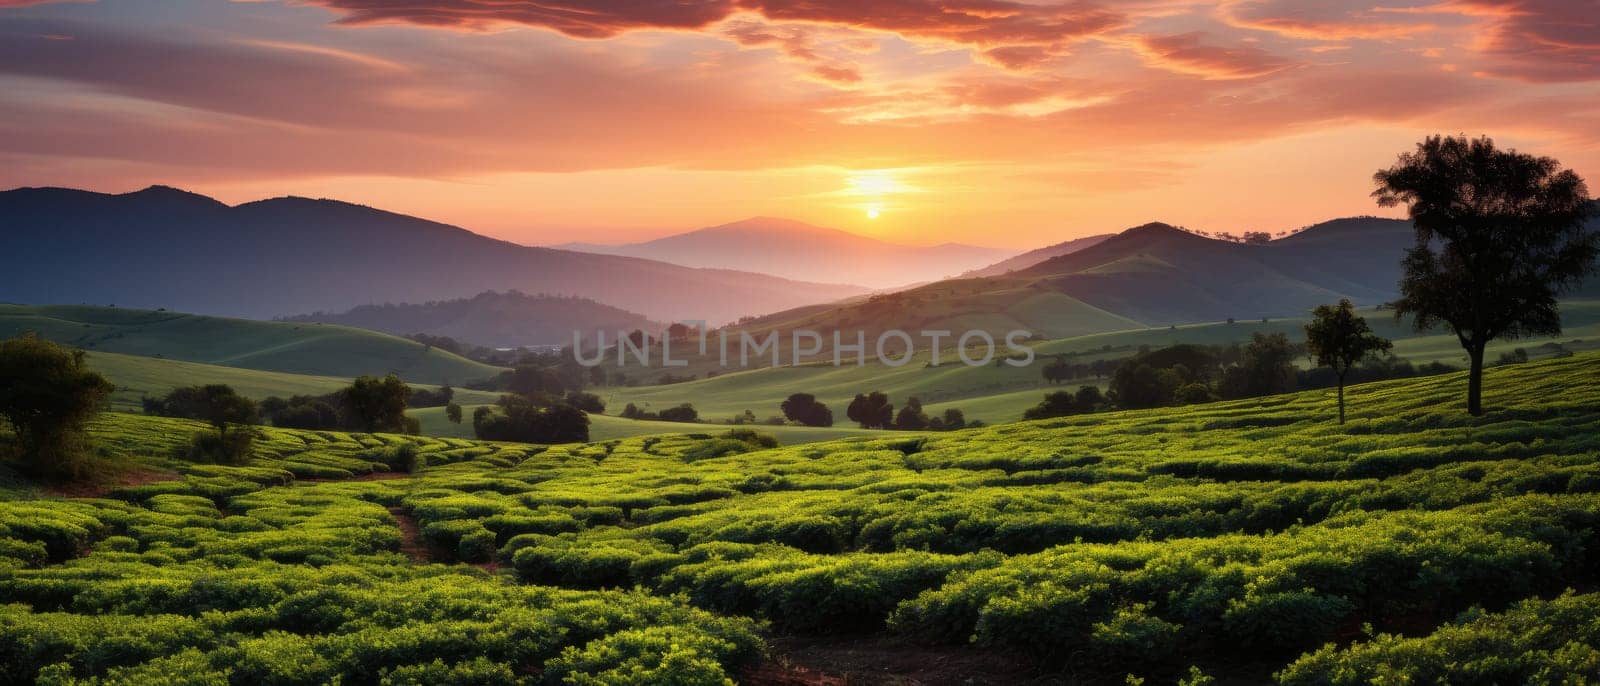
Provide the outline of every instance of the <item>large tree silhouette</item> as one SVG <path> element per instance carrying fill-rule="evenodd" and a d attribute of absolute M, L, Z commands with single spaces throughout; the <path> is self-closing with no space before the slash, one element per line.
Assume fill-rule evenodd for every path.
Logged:
<path fill-rule="evenodd" d="M 1585 221 L 1593 211 L 1582 178 L 1553 159 L 1497 149 L 1491 139 L 1435 136 L 1420 142 L 1415 151 L 1402 154 L 1394 166 L 1376 173 L 1374 196 L 1381 206 L 1406 205 L 1416 230 L 1416 243 L 1405 255 L 1400 299 L 1395 303 L 1397 316 L 1413 315 L 1419 331 L 1443 323 L 1456 334 L 1470 360 L 1468 413 L 1482 414 L 1481 394 L 1484 347 L 1493 339 L 1558 334 L 1562 331 L 1557 299 L 1591 271 L 1600 248 L 1600 237 L 1586 229 Z"/>

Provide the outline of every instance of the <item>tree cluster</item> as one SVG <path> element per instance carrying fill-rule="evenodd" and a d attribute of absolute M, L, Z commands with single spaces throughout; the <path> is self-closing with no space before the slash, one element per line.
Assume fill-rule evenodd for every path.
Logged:
<path fill-rule="evenodd" d="M 46 477 L 81 477 L 93 468 L 93 462 L 85 432 L 85 425 L 103 406 L 114 387 L 102 376 L 86 367 L 84 351 L 67 349 L 29 333 L 0 343 L 0 416 L 13 434 L 10 444 L 0 444 L 4 456 L 17 460 L 24 471 Z"/>
<path fill-rule="evenodd" d="M 590 420 L 583 410 L 565 403 L 541 404 L 527 397 L 514 394 L 502 395 L 494 408 L 486 406 L 477 408 L 473 416 L 474 433 L 478 438 L 487 440 L 550 444 L 588 441 Z"/>

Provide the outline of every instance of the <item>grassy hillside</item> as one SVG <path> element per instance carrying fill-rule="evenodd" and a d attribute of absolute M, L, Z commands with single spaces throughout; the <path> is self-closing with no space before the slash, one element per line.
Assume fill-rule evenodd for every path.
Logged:
<path fill-rule="evenodd" d="M 675 434 L 715 434 L 725 432 L 735 427 L 724 425 L 632 420 L 610 415 L 591 415 L 590 441 L 604 441 L 645 436 L 663 436 Z M 845 421 L 833 427 L 819 428 L 796 426 L 766 426 L 744 427 L 772 435 L 784 445 L 794 445 L 852 437 L 882 435 L 880 431 L 859 429 Z M 419 418 L 423 435 L 441 437 L 474 438 L 470 417 L 478 405 L 493 403 L 492 399 L 486 401 L 463 397 L 465 418 L 462 424 L 452 424 L 445 416 L 444 408 L 424 408 L 409 410 L 408 415 Z"/>
<path fill-rule="evenodd" d="M 994 423 L 1016 420 L 1053 387 L 1042 380 L 1038 367 L 985 366 L 972 368 L 953 360 L 953 353 L 946 349 L 942 366 L 929 368 L 930 356 L 924 352 L 903 367 L 891 368 L 876 364 L 836 367 L 828 364 L 748 370 L 680 384 L 599 389 L 613 415 L 630 401 L 646 409 L 658 409 L 689 401 L 707 418 L 721 420 L 750 408 L 760 419 L 778 413 L 778 404 L 792 392 L 810 392 L 834 409 L 836 421 L 844 422 L 843 410 L 855 393 L 879 390 L 888 393 L 898 407 L 907 397 L 918 396 L 932 412 L 952 407 L 962 409 L 968 418 Z M 1033 346 L 1038 357 L 1072 353 L 1081 362 L 1132 355 L 1142 346 L 1158 348 L 1181 343 L 1216 345 L 1248 341 L 1253 333 L 1284 333 L 1297 342 L 1304 339 L 1305 318 L 1275 318 L 1264 322 L 1257 320 L 1136 329 L 1051 340 Z M 1408 323 L 1395 321 L 1391 312 L 1366 308 L 1361 311 L 1378 334 L 1396 339 L 1395 353 L 1416 363 L 1437 361 L 1464 367 L 1466 359 L 1455 336 L 1443 333 L 1417 334 Z M 1521 346 L 1539 357 L 1539 346 L 1559 342 L 1574 352 L 1600 347 L 1600 300 L 1564 302 L 1562 311 L 1567 330 L 1559 337 L 1497 342 L 1489 348 L 1490 359 Z"/>
<path fill-rule="evenodd" d="M 327 394 L 349 385 L 352 378 L 295 374 L 244 369 L 173 360 L 95 351 L 87 357 L 89 367 L 106 376 L 117 388 L 111 397 L 111 410 L 139 412 L 142 396 L 160 396 L 179 386 L 210 384 L 227 384 L 247 397 L 258 399 L 270 396 L 315 395 Z M 454 389 L 457 402 L 482 404 L 491 403 L 497 398 L 497 394 L 458 388 Z M 412 383 L 417 387 L 437 388 L 433 385 Z"/>
<path fill-rule="evenodd" d="M 333 323 L 402 335 L 423 334 L 448 337 L 462 343 L 493 348 L 570 345 L 575 331 L 587 332 L 606 331 L 660 330 L 664 327 L 640 315 L 584 298 L 488 291 L 469 298 L 413 304 L 363 305 L 342 313 L 323 312 L 283 318 L 296 323 Z"/>
<path fill-rule="evenodd" d="M 1326 222 L 1289 237 L 1258 246 L 1213 239 L 1157 223 L 1136 227 L 1016 271 L 942 281 L 862 301 L 843 302 L 828 308 L 803 308 L 759 318 L 742 326 L 753 329 L 867 330 L 869 338 L 886 329 L 983 329 L 999 336 L 1012 329 L 1028 330 L 1050 339 L 1210 320 L 1291 316 L 1346 297 L 1363 306 L 1393 300 L 1400 272 L 1399 259 L 1414 237 L 1408 223 L 1388 219 L 1356 218 Z"/>
<path fill-rule="evenodd" d="M 461 383 L 493 376 L 501 370 L 402 338 L 363 329 L 327 324 L 270 322 L 109 307 L 0 305 L 0 338 L 8 338 L 30 330 L 56 342 L 94 352 L 109 352 L 256 370 L 349 378 L 365 374 L 398 373 L 408 381 L 425 384 Z"/>
<path fill-rule="evenodd" d="M 1015 683 L 1033 668 L 1072 683 L 1124 683 L 1125 672 L 1169 684 L 1197 669 L 1226 683 L 1355 684 L 1381 677 L 1397 683 L 1584 683 L 1598 678 L 1600 596 L 1562 593 L 1600 583 L 1600 353 L 1489 370 L 1483 418 L 1457 412 L 1463 374 L 1351 388 L 1351 424 L 1336 427 L 1329 393 L 1315 392 L 1155 411 L 1113 413 L 924 436 L 885 435 L 761 451 L 739 442 L 670 437 L 541 448 L 466 441 L 270 430 L 263 457 L 247 468 L 178 464 L 165 457 L 194 423 L 108 414 L 93 429 L 105 452 L 128 463 L 176 471 L 179 479 L 118 486 L 76 501 L 32 495 L 0 504 L 0 590 L 7 598 L 0 644 L 36 646 L 7 659 L 7 678 L 30 682 L 43 673 L 109 677 L 112 683 L 188 680 L 376 683 L 381 676 L 434 683 L 478 673 L 480 682 L 630 682 L 718 683 L 726 677 L 953 680 L 950 664 L 980 665 L 972 683 Z M 850 674 L 851 656 L 868 644 L 876 652 L 868 673 Z M 762 631 L 752 620 L 768 621 L 774 654 L 758 667 Z M 415 463 L 404 479 L 383 473 Z"/>
<path fill-rule="evenodd" d="M 349 385 L 350 378 L 269 372 L 95 351 L 87 359 L 89 366 L 107 377 L 117 388 L 111 397 L 110 409 L 120 412 L 140 412 L 142 396 L 162 396 L 174 387 L 201 384 L 227 384 L 247 397 L 258 399 L 270 396 L 317 395 L 329 393 Z M 477 407 L 494 403 L 500 394 L 455 387 L 455 401 L 463 406 L 466 419 L 461 425 L 449 422 L 442 407 L 409 409 L 408 414 L 419 419 L 423 436 L 473 438 L 470 416 Z M 630 420 L 613 416 L 591 415 L 591 439 L 597 441 L 649 435 L 722 432 L 730 428 L 725 426 Z M 787 445 L 813 442 L 875 433 L 841 422 L 839 426 L 828 428 L 784 426 L 759 428 Z M 437 388 L 426 384 L 411 384 L 420 387 Z M 719 422 L 726 417 L 706 417 Z"/>

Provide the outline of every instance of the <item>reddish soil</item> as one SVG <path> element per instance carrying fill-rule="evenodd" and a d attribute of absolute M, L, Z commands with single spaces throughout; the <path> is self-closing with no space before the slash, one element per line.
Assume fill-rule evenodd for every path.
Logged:
<path fill-rule="evenodd" d="M 382 471 L 375 471 L 365 474 L 357 475 L 350 480 L 357 481 L 370 481 L 393 480 L 409 478 L 411 474 L 404 472 Z"/>
<path fill-rule="evenodd" d="M 136 486 L 182 478 L 180 474 L 158 470 L 138 468 L 125 471 L 117 474 L 112 478 L 104 480 L 70 482 L 46 486 L 43 491 L 50 495 L 68 498 L 105 498 L 111 491 L 121 487 Z"/>
<path fill-rule="evenodd" d="M 992 651 L 982 651 L 963 646 L 923 646 L 887 637 L 868 636 L 864 637 L 777 637 L 769 639 L 770 655 L 768 660 L 740 675 L 740 682 L 754 686 L 917 686 L 986 685 L 1042 683 L 1041 676 L 1025 661 Z"/>
<path fill-rule="evenodd" d="M 416 562 L 426 563 L 431 561 L 431 555 L 426 545 L 422 542 L 419 528 L 414 517 L 401 507 L 391 507 L 387 509 L 396 520 L 401 534 L 400 552 Z"/>

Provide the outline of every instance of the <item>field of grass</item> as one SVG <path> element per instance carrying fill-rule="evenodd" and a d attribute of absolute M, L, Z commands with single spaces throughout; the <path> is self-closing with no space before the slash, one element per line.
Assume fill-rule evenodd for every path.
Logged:
<path fill-rule="evenodd" d="M 319 395 L 332 392 L 349 385 L 351 379 L 253 370 L 105 352 L 91 352 L 87 359 L 90 367 L 106 376 L 118 388 L 111 396 L 110 409 L 121 412 L 140 412 L 143 396 L 160 396 L 180 385 L 227 384 L 247 397 L 258 399 L 270 396 Z M 409 409 L 408 414 L 419 419 L 423 436 L 474 438 L 470 417 L 476 407 L 493 404 L 500 394 L 455 387 L 455 401 L 463 406 L 465 421 L 459 425 L 448 421 L 443 407 Z M 613 416 L 591 415 L 591 439 L 596 441 L 638 436 L 678 433 L 700 433 L 724 430 L 728 428 L 711 425 L 629 420 Z M 789 426 L 762 427 L 765 431 L 788 445 L 873 433 L 841 421 L 839 426 L 828 428 Z M 438 388 L 427 384 L 411 384 L 416 387 L 434 389 Z"/>
<path fill-rule="evenodd" d="M 676 434 L 706 434 L 724 432 L 734 427 L 726 425 L 637 420 L 627 419 L 615 416 L 590 414 L 590 441 L 605 441 L 615 439 Z M 475 403 L 463 405 L 464 420 L 460 425 L 449 422 L 442 407 L 409 409 L 407 414 L 420 420 L 422 435 L 453 438 L 475 438 L 470 417 L 477 406 L 492 404 L 493 400 L 475 400 L 478 392 L 471 392 L 461 401 Z M 774 436 L 785 446 L 859 436 L 882 435 L 881 431 L 861 429 L 845 421 L 833 427 L 777 426 L 762 426 L 746 427 Z"/>
<path fill-rule="evenodd" d="M 460 384 L 493 376 L 501 370 L 399 337 L 361 329 L 332 325 L 257 321 L 167 312 L 88 306 L 34 306 L 0 305 L 0 340 L 31 331 L 56 342 L 94 352 L 108 352 L 264 371 L 349 378 L 365 374 L 382 375 L 393 371 L 414 384 Z"/>
<path fill-rule="evenodd" d="M 1463 414 L 1461 373 L 1350 388 L 1350 424 L 1334 425 L 1331 393 L 1321 391 L 1152 411 L 1119 412 L 927 435 L 889 433 L 766 450 L 728 438 L 649 437 L 550 447 L 269 429 L 262 455 L 246 468 L 178 463 L 166 456 L 197 424 L 110 413 L 92 431 L 103 453 L 123 463 L 176 472 L 179 479 L 114 486 L 92 498 L 59 498 L 42 491 L 0 504 L 0 643 L 5 682 L 104 678 L 103 683 L 718 683 L 755 674 L 829 675 L 830 661 L 867 641 L 885 641 L 934 664 L 947 655 L 996 655 L 1067 683 L 1122 683 L 1128 673 L 1166 684 L 1203 672 L 1225 683 L 1591 683 L 1600 677 L 1600 574 L 1600 353 L 1490 369 L 1483 418 Z M 758 668 L 764 640 L 812 637 L 811 664 L 775 654 Z"/>
<path fill-rule="evenodd" d="M 929 367 L 930 355 L 924 351 L 903 367 L 891 368 L 875 363 L 861 366 L 821 364 L 744 370 L 679 384 L 599 389 L 613 415 L 631 401 L 647 411 L 691 401 L 705 419 L 722 420 L 750 408 L 760 419 L 778 413 L 778 404 L 792 392 L 810 392 L 834 409 L 836 421 L 844 421 L 843 411 L 854 394 L 876 390 L 886 392 L 897 407 L 909 397 L 918 396 L 931 411 L 961 408 L 968 418 L 992 423 L 1016 421 L 1047 392 L 1058 389 L 1043 381 L 1037 365 L 1023 368 L 999 366 L 968 367 L 955 360 L 953 351 L 945 349 L 940 367 Z M 1214 345 L 1248 341 L 1253 333 L 1284 333 L 1295 341 L 1303 341 L 1305 318 L 1287 318 L 1132 330 L 1052 340 L 1034 346 L 1038 357 L 1070 353 L 1080 362 L 1133 355 L 1142 345 L 1157 348 L 1183 343 Z M 1407 323 L 1395 321 L 1391 312 L 1368 309 L 1361 311 L 1378 334 L 1396 339 L 1395 353 L 1418 364 L 1437 361 L 1464 368 L 1466 358 L 1453 334 L 1418 335 Z M 1488 359 L 1520 347 L 1535 353 L 1540 345 L 1559 342 L 1573 352 L 1600 348 L 1600 301 L 1587 300 L 1564 303 L 1562 310 L 1567 329 L 1561 337 L 1496 342 L 1489 347 Z M 1082 380 L 1066 384 L 1070 388 L 1096 380 Z"/>
<path fill-rule="evenodd" d="M 307 375 L 255 370 L 105 352 L 92 352 L 87 357 L 88 366 L 106 376 L 117 388 L 111 397 L 111 410 L 137 413 L 141 408 L 141 398 L 145 396 L 160 396 L 179 386 L 214 384 L 227 384 L 248 398 L 259 399 L 270 396 L 321 395 L 336 391 L 351 384 L 351 378 Z M 483 404 L 493 403 L 498 394 L 455 388 L 457 402 Z M 431 384 L 411 384 L 420 388 L 437 389 Z"/>

